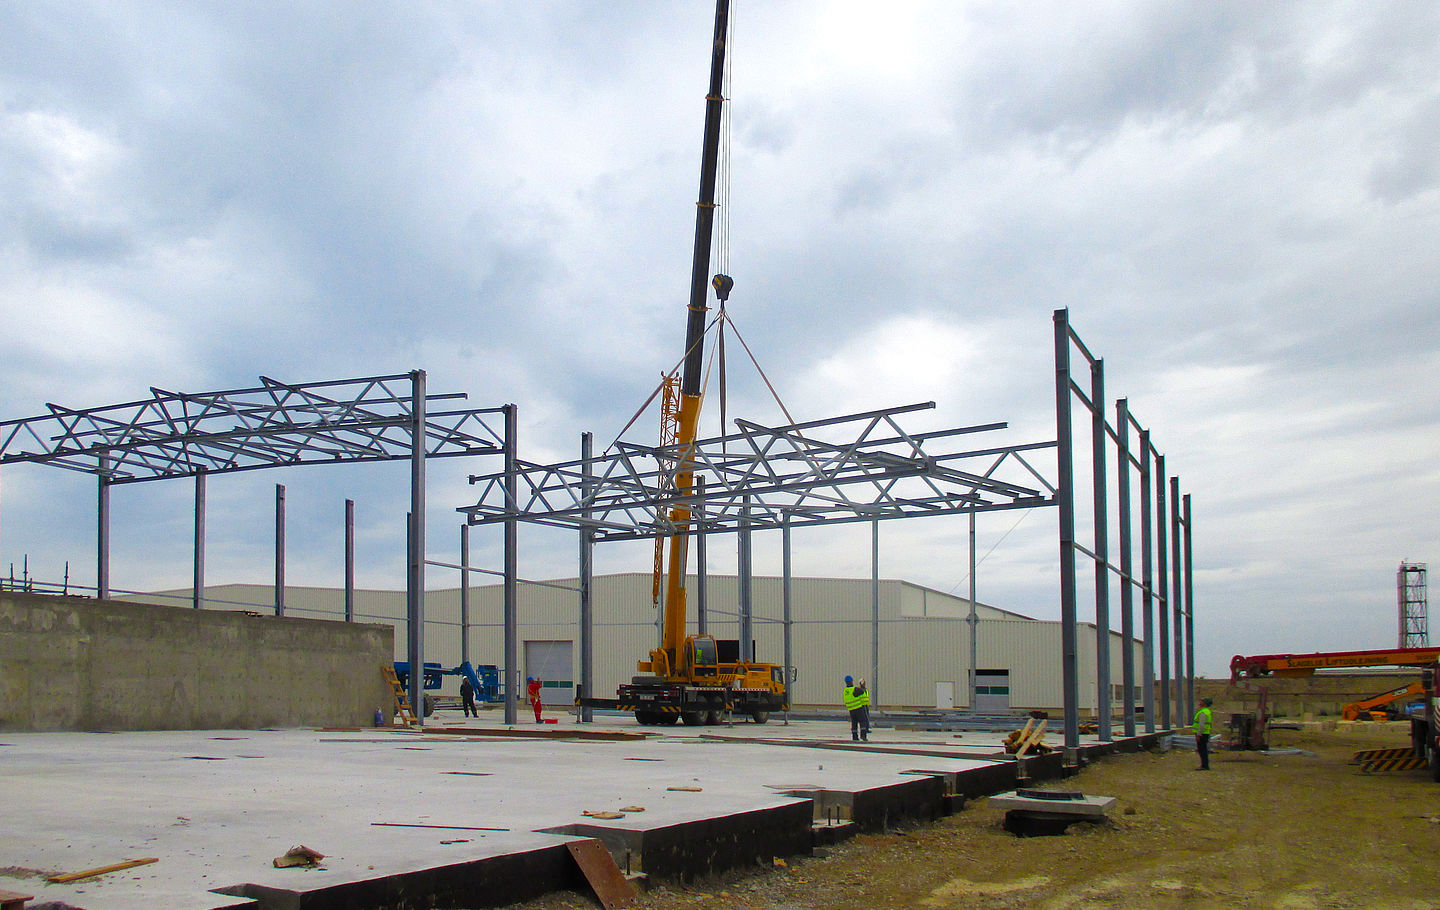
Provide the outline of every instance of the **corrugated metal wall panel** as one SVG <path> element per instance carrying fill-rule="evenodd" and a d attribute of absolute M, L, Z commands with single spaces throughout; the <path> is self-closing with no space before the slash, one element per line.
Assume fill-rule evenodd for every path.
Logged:
<path fill-rule="evenodd" d="M 871 666 L 872 592 L 870 579 L 792 578 L 793 648 L 798 675 L 791 692 L 796 705 L 837 706 L 844 675 L 871 680 L 879 706 L 934 707 L 936 682 L 954 682 L 957 708 L 968 700 L 968 601 L 898 580 L 880 581 L 880 666 L 877 680 Z M 1061 704 L 1062 667 L 1059 622 L 1018 619 L 1005 612 L 981 604 L 978 637 L 979 667 L 1010 670 L 1012 707 L 1056 710 Z M 636 662 L 647 658 L 657 639 L 649 573 L 620 573 L 595 578 L 595 694 L 605 697 L 636 674 Z M 520 654 L 526 641 L 573 641 L 577 673 L 579 660 L 578 595 L 575 579 L 557 579 L 554 587 L 523 583 L 518 586 Z M 477 664 L 503 665 L 503 586 L 489 583 L 471 588 L 470 657 Z M 426 659 L 452 668 L 460 663 L 459 589 L 436 589 L 426 594 Z M 753 580 L 754 630 L 759 660 L 778 664 L 783 661 L 783 580 L 766 576 Z M 394 625 L 397 660 L 406 656 L 404 592 L 361 590 L 356 592 L 356 619 Z M 721 640 L 738 636 L 738 578 L 712 575 L 708 589 L 709 632 Z M 287 587 L 287 612 L 298 617 L 343 618 L 343 591 L 332 589 Z M 252 604 L 225 608 L 269 612 L 274 592 L 264 585 L 227 585 L 207 589 L 208 600 Z M 1080 705 L 1085 712 L 1095 705 L 1094 626 L 1082 624 L 1078 631 Z M 1121 681 L 1120 636 L 1112 633 L 1112 683 Z M 698 590 L 692 576 L 688 596 L 691 632 L 695 629 Z M 459 681 L 449 677 L 444 691 L 454 695 Z M 1135 643 L 1136 669 L 1141 668 L 1141 643 Z"/>

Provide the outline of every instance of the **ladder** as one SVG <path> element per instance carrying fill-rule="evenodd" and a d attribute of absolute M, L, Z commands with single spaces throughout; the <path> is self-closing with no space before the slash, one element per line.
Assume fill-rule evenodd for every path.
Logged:
<path fill-rule="evenodd" d="M 395 714 L 405 726 L 414 726 L 414 717 L 409 705 L 406 691 L 400 682 L 392 665 L 381 665 L 382 675 L 391 688 L 395 699 Z"/>

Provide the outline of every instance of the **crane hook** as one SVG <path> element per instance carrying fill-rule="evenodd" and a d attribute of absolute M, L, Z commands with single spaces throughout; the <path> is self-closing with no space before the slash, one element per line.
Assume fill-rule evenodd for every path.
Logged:
<path fill-rule="evenodd" d="M 733 279 L 726 275 L 720 274 L 716 274 L 712 279 L 711 283 L 715 290 L 718 298 L 722 302 L 728 301 L 729 292 L 733 289 L 734 283 Z"/>

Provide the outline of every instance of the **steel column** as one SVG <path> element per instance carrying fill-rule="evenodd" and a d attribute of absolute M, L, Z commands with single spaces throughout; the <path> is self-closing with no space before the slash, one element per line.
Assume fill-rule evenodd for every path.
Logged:
<path fill-rule="evenodd" d="M 1170 481 L 1171 537 L 1172 559 L 1172 600 L 1171 604 L 1172 622 L 1174 697 L 1178 724 L 1186 724 L 1191 716 L 1184 712 L 1184 604 L 1181 524 L 1181 505 L 1178 476 L 1171 476 Z"/>
<path fill-rule="evenodd" d="M 753 619 L 753 548 L 752 531 L 747 520 L 750 512 L 748 495 L 742 510 L 742 522 L 737 538 L 739 635 L 741 656 L 742 661 L 755 661 Z"/>
<path fill-rule="evenodd" d="M 285 569 L 286 543 L 285 539 L 286 521 L 286 487 L 282 484 L 276 484 L 275 497 L 275 575 L 274 588 L 275 616 L 285 616 Z"/>
<path fill-rule="evenodd" d="M 1063 732 L 1067 763 L 1073 763 L 1079 746 L 1076 576 L 1075 557 L 1074 474 L 1070 357 L 1070 336 L 1067 310 L 1061 309 L 1054 312 L 1054 337 L 1056 369 L 1057 474 L 1055 499 L 1058 506 L 1062 648 Z"/>
<path fill-rule="evenodd" d="M 1191 717 L 1195 711 L 1195 678 L 1194 655 L 1193 612 L 1192 534 L 1191 513 L 1191 494 L 1186 493 L 1183 498 L 1184 546 L 1184 582 L 1186 629 L 1186 646 L 1187 712 Z"/>
<path fill-rule="evenodd" d="M 98 456 L 97 549 L 97 579 L 96 586 L 98 599 L 108 599 L 110 595 L 109 578 L 110 556 L 110 483 L 107 475 L 110 458 L 109 453 L 102 453 Z"/>
<path fill-rule="evenodd" d="M 518 596 L 518 450 L 518 412 L 516 404 L 506 404 L 504 408 L 505 428 L 504 457 L 507 513 L 503 523 L 504 550 L 503 555 L 503 598 L 505 701 L 505 723 L 511 725 L 517 723 L 519 657 L 517 608 Z"/>
<path fill-rule="evenodd" d="M 782 610 L 783 632 L 783 657 L 785 693 L 784 711 L 786 724 L 788 725 L 788 713 L 791 703 L 793 679 L 792 616 L 792 559 L 790 522 L 788 515 L 782 526 Z"/>
<path fill-rule="evenodd" d="M 355 586 L 355 505 L 353 500 L 347 499 L 345 503 L 344 516 L 345 529 L 344 548 L 344 605 L 346 622 L 354 622 Z"/>
<path fill-rule="evenodd" d="M 1155 664 L 1154 660 L 1155 634 L 1154 614 L 1153 529 L 1154 516 L 1152 499 L 1151 468 L 1152 449 L 1148 430 L 1141 430 L 1139 443 L 1140 451 L 1141 521 L 1142 600 L 1144 645 L 1142 653 L 1143 669 L 1143 697 L 1146 733 L 1154 733 L 1156 728 L 1155 697 Z"/>
<path fill-rule="evenodd" d="M 424 672 L 426 515 L 426 372 L 422 370 L 411 371 L 410 436 L 411 498 L 408 543 L 407 592 L 407 613 L 408 653 L 410 666 L 409 693 L 411 707 L 418 726 L 424 727 Z"/>
<path fill-rule="evenodd" d="M 1127 399 L 1121 398 L 1116 401 L 1117 461 L 1117 489 L 1119 516 L 1120 570 L 1122 578 L 1121 593 L 1122 679 L 1123 734 L 1127 737 L 1136 736 L 1134 691 L 1135 687 L 1133 649 L 1134 632 L 1133 613 L 1133 562 L 1132 555 L 1130 478 L 1131 470 L 1129 441 L 1130 423 Z"/>
<path fill-rule="evenodd" d="M 192 608 L 202 609 L 204 601 L 205 584 L 206 490 L 206 472 L 200 469 L 195 476 L 194 522 L 193 529 L 193 553 Z"/>
<path fill-rule="evenodd" d="M 1170 690 L 1170 677 L 1169 584 L 1167 529 L 1167 516 L 1165 482 L 1165 456 L 1156 453 L 1154 472 L 1156 503 L 1156 521 L 1155 525 L 1157 564 L 1157 612 L 1159 631 L 1157 649 L 1160 660 L 1160 679 L 1158 697 L 1161 713 L 1160 721 L 1162 729 L 1172 729 Z"/>
<path fill-rule="evenodd" d="M 872 702 L 878 712 L 880 703 L 878 694 L 880 690 L 879 668 L 880 664 L 880 597 L 879 574 L 879 536 L 880 520 L 872 518 L 872 595 L 871 636 L 871 671 L 867 686 Z"/>
<path fill-rule="evenodd" d="M 708 634 L 708 580 L 707 557 L 707 534 L 704 528 L 705 477 L 695 477 L 697 501 L 694 511 L 696 518 L 694 535 L 696 544 L 697 574 L 696 608 L 697 612 L 697 634 L 704 635 Z"/>
<path fill-rule="evenodd" d="M 470 661 L 470 539 L 470 525 L 462 524 L 460 528 L 460 592 L 461 660 L 462 664 Z"/>
<path fill-rule="evenodd" d="M 1110 666 L 1110 645 L 1107 470 L 1105 457 L 1106 427 L 1104 408 L 1104 387 L 1103 360 L 1094 360 L 1091 365 L 1091 416 L 1093 495 L 1093 506 L 1096 637 L 1096 717 L 1099 741 L 1110 742 L 1113 738 L 1113 700 Z"/>
<path fill-rule="evenodd" d="M 584 696 L 594 697 L 593 563 L 594 545 L 594 525 L 582 524 L 579 535 L 579 591 L 581 684 Z M 593 518 L 592 498 L 594 490 L 593 434 L 586 432 L 581 437 L 582 479 L 582 499 L 587 504 L 583 518 Z M 593 722 L 593 707 L 581 707 L 579 721 L 586 723 Z"/>
<path fill-rule="evenodd" d="M 969 513 L 969 531 L 968 535 L 969 551 L 969 610 L 967 621 L 969 628 L 969 636 L 968 711 L 975 712 L 977 688 L 978 643 L 977 579 L 976 514 L 972 509 Z"/>

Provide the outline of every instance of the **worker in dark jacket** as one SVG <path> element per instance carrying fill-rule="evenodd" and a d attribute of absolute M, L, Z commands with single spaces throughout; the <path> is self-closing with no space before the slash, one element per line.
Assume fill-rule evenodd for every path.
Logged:
<path fill-rule="evenodd" d="M 863 679 L 857 687 L 852 676 L 847 675 L 844 679 L 845 684 L 842 693 L 843 703 L 849 714 L 853 741 L 868 741 L 870 698 Z"/>
<path fill-rule="evenodd" d="M 460 694 L 462 701 L 462 708 L 465 717 L 474 716 L 478 718 L 478 712 L 474 697 L 474 689 L 468 677 L 462 677 L 460 685 Z"/>
<path fill-rule="evenodd" d="M 1201 700 L 1201 706 L 1195 715 L 1194 722 L 1197 752 L 1200 760 L 1200 767 L 1196 770 L 1210 770 L 1209 763 L 1209 742 L 1213 729 L 1213 713 L 1212 709 L 1213 699 L 1204 696 Z"/>

